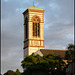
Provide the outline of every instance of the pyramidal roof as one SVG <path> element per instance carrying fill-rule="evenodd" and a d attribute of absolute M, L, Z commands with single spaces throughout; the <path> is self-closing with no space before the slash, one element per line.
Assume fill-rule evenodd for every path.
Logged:
<path fill-rule="evenodd" d="M 45 10 L 40 8 L 39 8 L 35 6 L 32 6 L 27 9 L 29 9 L 40 10 Z"/>

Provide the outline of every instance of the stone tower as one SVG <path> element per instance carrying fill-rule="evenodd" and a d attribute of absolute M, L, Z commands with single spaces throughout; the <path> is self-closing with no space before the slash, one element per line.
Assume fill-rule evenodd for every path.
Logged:
<path fill-rule="evenodd" d="M 26 55 L 30 55 L 38 50 L 43 49 L 44 49 L 44 10 L 35 6 L 33 6 L 29 7 L 26 11 L 23 12 L 24 18 L 24 49 L 23 47 L 24 51 L 24 58 Z"/>

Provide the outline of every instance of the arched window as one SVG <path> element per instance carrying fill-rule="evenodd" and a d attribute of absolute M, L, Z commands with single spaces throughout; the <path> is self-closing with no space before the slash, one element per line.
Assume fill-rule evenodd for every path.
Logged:
<path fill-rule="evenodd" d="M 38 37 L 40 37 L 40 21 L 38 17 L 36 15 L 33 19 L 33 36 Z"/>
<path fill-rule="evenodd" d="M 25 23 L 25 30 L 26 36 L 24 37 L 28 38 L 28 20 L 26 16 Z"/>

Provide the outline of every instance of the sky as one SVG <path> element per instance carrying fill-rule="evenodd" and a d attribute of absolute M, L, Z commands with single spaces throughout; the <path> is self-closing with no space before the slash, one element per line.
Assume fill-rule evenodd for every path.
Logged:
<path fill-rule="evenodd" d="M 23 23 L 24 25 L 24 18 L 22 13 L 28 8 L 32 6 L 33 4 L 33 0 L 1 0 L 1 64 L 2 62 L 1 67 L 2 65 L 1 73 L 4 73 L 8 71 L 6 70 L 11 70 L 16 71 L 16 69 L 18 69 L 22 72 L 21 62 L 23 59 L 23 49 L 24 33 L 24 28 Z M 34 5 L 45 10 L 44 15 L 44 41 L 45 49 L 56 49 L 65 50 L 67 48 L 68 44 L 72 43 L 73 45 L 74 41 L 74 16 L 73 18 L 74 14 L 74 0 L 34 0 Z"/>

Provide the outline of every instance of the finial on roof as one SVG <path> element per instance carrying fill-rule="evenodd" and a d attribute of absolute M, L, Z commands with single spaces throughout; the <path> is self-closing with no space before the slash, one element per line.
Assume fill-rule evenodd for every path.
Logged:
<path fill-rule="evenodd" d="M 33 7 L 34 5 L 34 0 L 33 1 Z"/>

